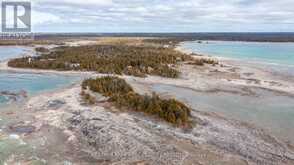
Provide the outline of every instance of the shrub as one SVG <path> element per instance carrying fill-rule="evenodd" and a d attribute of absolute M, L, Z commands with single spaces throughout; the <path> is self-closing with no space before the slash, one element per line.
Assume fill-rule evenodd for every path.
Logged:
<path fill-rule="evenodd" d="M 89 88 L 91 91 L 103 94 L 105 96 L 111 96 L 114 94 L 120 94 L 127 93 L 133 91 L 132 87 L 128 84 L 124 80 L 117 77 L 113 77 L 107 76 L 105 77 L 93 79 L 89 79 L 85 80 L 82 84 L 82 88 L 85 89 Z"/>
<path fill-rule="evenodd" d="M 96 101 L 95 97 L 94 97 L 87 93 L 83 90 L 82 91 L 80 94 L 82 97 L 83 101 L 87 104 L 88 104 L 92 105 L 96 103 Z"/>
<path fill-rule="evenodd" d="M 152 73 L 156 75 L 161 75 L 162 77 L 177 78 L 180 74 L 180 72 L 175 69 L 172 68 L 166 65 L 161 66 L 157 67 L 155 70 L 154 69 Z"/>
<path fill-rule="evenodd" d="M 205 57 L 201 58 L 194 59 L 190 62 L 187 64 L 202 66 L 205 64 L 207 64 L 216 65 L 220 63 L 216 60 L 211 58 L 203 58 Z"/>
<path fill-rule="evenodd" d="M 50 50 L 46 48 L 42 47 L 38 47 L 34 49 L 38 52 L 45 53 L 51 52 L 50 51 Z"/>

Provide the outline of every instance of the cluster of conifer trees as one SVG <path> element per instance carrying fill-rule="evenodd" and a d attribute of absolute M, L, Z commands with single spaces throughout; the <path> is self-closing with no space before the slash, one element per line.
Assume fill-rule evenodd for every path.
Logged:
<path fill-rule="evenodd" d="M 144 77 L 148 74 L 174 78 L 179 77 L 179 73 L 174 66 L 179 62 L 191 59 L 192 58 L 171 48 L 157 47 L 153 46 L 139 45 L 113 44 L 109 45 L 93 45 L 73 47 L 60 47 L 49 53 L 45 53 L 39 56 L 31 57 L 25 57 L 16 59 L 9 61 L 8 65 L 12 67 L 23 68 L 45 69 L 62 70 L 96 71 L 100 73 L 115 74 L 124 74 Z"/>
<path fill-rule="evenodd" d="M 98 78 L 94 79 L 89 79 L 85 80 L 82 84 L 82 90 L 90 89 L 91 91 L 101 93 L 101 94 L 110 98 L 110 101 L 114 102 L 118 107 L 124 107 L 128 109 L 146 113 L 152 115 L 154 115 L 165 120 L 166 121 L 176 125 L 187 125 L 190 123 L 189 118 L 191 114 L 191 110 L 184 104 L 174 99 L 162 99 L 157 95 L 155 93 L 151 96 L 147 95 L 141 95 L 135 92 L 129 84 L 124 80 L 117 77 L 111 77 L 107 76 L 107 77 Z"/>

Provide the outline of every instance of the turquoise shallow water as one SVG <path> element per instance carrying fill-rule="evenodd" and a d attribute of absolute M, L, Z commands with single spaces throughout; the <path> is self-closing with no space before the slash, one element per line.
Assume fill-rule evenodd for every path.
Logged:
<path fill-rule="evenodd" d="M 21 73 L 0 72 L 0 91 L 5 91 L 18 92 L 22 90 L 26 91 L 30 94 L 36 94 L 36 93 L 52 89 L 55 89 L 63 86 L 67 84 L 68 85 L 72 83 L 75 78 L 74 77 L 66 76 L 62 76 L 54 74 L 41 74 Z"/>
<path fill-rule="evenodd" d="M 274 93 L 269 91 L 256 89 L 255 91 L 258 95 L 258 97 L 238 95 L 234 94 L 226 93 L 211 93 L 199 92 L 193 91 L 189 89 L 166 85 L 157 85 L 159 84 L 153 86 L 153 88 L 156 92 L 164 94 L 170 94 L 181 100 L 185 102 L 193 108 L 199 110 L 203 111 L 216 112 L 221 114 L 227 117 L 251 123 L 268 130 L 284 140 L 291 141 L 294 145 L 294 98 L 281 95 L 277 95 Z"/>
<path fill-rule="evenodd" d="M 2 61 L 17 57 L 27 54 L 29 54 L 33 52 L 33 49 L 28 47 L 14 46 L 0 46 L 0 61 Z"/>
<path fill-rule="evenodd" d="M 264 90 L 256 90 L 255 92 L 259 93 L 260 97 L 245 96 L 241 96 L 234 94 L 220 93 L 222 94 L 209 94 L 196 92 L 184 89 L 179 89 L 168 86 L 159 86 L 154 89 L 160 92 L 165 92 L 175 94 L 180 99 L 185 100 L 190 103 L 191 106 L 200 110 L 215 112 L 218 112 L 225 115 L 225 116 L 252 123 L 256 125 L 271 131 L 276 135 L 285 140 L 290 140 L 294 145 L 294 101 L 293 97 L 283 96 L 278 96 L 271 92 Z M 279 75 L 285 75 L 290 78 L 294 76 L 294 43 L 267 43 L 245 42 L 215 41 L 206 41 L 201 43 L 195 42 L 185 42 L 181 44 L 182 48 L 193 52 L 211 56 L 228 58 L 250 64 L 249 66 L 260 67 L 268 70 Z"/>
<path fill-rule="evenodd" d="M 68 76 L 63 76 L 52 74 L 40 74 L 20 73 L 0 72 L 0 92 L 6 91 L 14 93 L 18 93 L 22 91 L 26 91 L 29 96 L 42 92 L 50 90 L 58 89 L 69 85 L 77 79 L 76 77 Z M 0 96 L 0 105 L 2 102 L 2 104 L 8 101 L 8 99 L 3 96 Z"/>
<path fill-rule="evenodd" d="M 24 91 L 30 96 L 42 92 L 50 90 L 58 89 L 69 85 L 78 79 L 77 77 L 69 76 L 64 76 L 53 74 L 40 74 L 24 73 L 0 72 L 0 92 L 18 93 L 19 92 Z M 0 61 L 2 61 L 21 56 L 25 54 L 32 54 L 34 49 L 27 47 L 9 46 L 5 46 L 0 48 Z M 0 95 L 0 105 L 3 105 L 10 100 L 6 96 Z"/>
<path fill-rule="evenodd" d="M 22 91 L 25 91 L 25 95 L 32 96 L 44 92 L 60 89 L 68 86 L 82 79 L 76 76 L 68 76 L 56 74 L 44 74 L 26 73 L 10 72 L 0 71 L 0 112 L 6 113 L 11 111 L 11 105 L 13 107 L 13 111 L 19 109 L 12 104 L 17 103 L 22 103 L 21 99 L 25 99 Z M 14 160 L 24 160 L 29 159 L 31 164 L 46 164 L 39 160 L 38 161 L 37 153 L 34 147 L 29 144 L 25 143 L 18 135 L 11 134 L 3 131 L 3 127 L 4 129 L 11 122 L 15 122 L 14 120 L 5 115 L 1 116 L 0 114 L 0 164 L 5 164 L 4 162 L 13 155 Z M 0 47 L 0 61 L 2 61 L 21 56 L 25 54 L 29 54 L 33 53 L 32 48 L 24 47 L 5 47 Z"/>
<path fill-rule="evenodd" d="M 271 64 L 284 65 L 294 66 L 294 43 L 282 43 L 260 42 L 243 42 L 221 41 L 205 41 L 199 44 L 196 40 L 191 42 L 186 42 L 182 43 L 181 47 L 194 52 L 203 54 L 208 55 L 224 57 L 236 59 L 248 60 L 262 62 Z"/>

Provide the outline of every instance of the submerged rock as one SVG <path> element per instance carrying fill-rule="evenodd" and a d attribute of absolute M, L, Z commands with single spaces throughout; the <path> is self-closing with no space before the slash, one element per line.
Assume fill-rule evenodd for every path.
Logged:
<path fill-rule="evenodd" d="M 59 100 L 51 100 L 53 101 L 49 101 L 47 107 L 51 109 L 58 109 L 62 107 L 65 103 L 65 101 Z"/>
<path fill-rule="evenodd" d="M 15 126 L 10 126 L 9 129 L 11 132 L 23 134 L 29 134 L 35 131 L 36 127 L 28 125 L 17 125 Z"/>
<path fill-rule="evenodd" d="M 0 91 L 0 96 L 6 97 L 5 98 L 9 101 L 19 101 L 23 99 L 28 97 L 27 92 L 23 90 L 22 90 L 18 92 L 4 91 Z"/>

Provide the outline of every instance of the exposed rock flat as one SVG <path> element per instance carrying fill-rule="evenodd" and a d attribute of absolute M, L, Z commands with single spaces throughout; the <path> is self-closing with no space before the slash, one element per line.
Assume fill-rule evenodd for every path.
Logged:
<path fill-rule="evenodd" d="M 15 115 L 17 119 L 27 121 L 13 123 L 7 129 L 14 133 L 19 133 L 26 142 L 34 146 L 38 157 L 47 164 L 66 164 L 72 162 L 76 164 L 152 164 L 156 165 L 161 164 L 177 165 L 182 164 L 207 164 L 244 165 L 248 164 L 265 165 L 294 165 L 294 153 L 292 148 L 260 129 L 248 124 L 228 119 L 212 113 L 206 113 L 193 109 L 193 120 L 197 123 L 193 129 L 186 130 L 174 127 L 153 117 L 148 117 L 144 114 L 132 112 L 121 111 L 113 107 L 110 103 L 101 101 L 94 106 L 85 106 L 81 104 L 80 95 L 80 84 L 60 91 L 39 95 L 30 99 L 24 108 L 25 111 L 10 115 Z M 255 97 L 255 88 L 262 88 L 279 92 L 284 95 L 292 95 L 294 90 L 293 82 L 289 80 L 276 81 L 267 73 L 253 68 L 250 70 L 232 66 L 200 67 L 181 64 L 180 69 L 183 73 L 181 79 L 169 79 L 151 76 L 146 78 L 138 78 L 123 76 L 134 88 L 139 94 L 152 93 L 149 85 L 161 83 L 209 93 L 218 92 L 225 92 Z M 0 70 L 22 71 L 20 69 L 12 69 L 7 67 L 7 63 L 0 63 Z M 52 71 L 26 70 L 35 72 L 64 74 L 60 72 Z M 81 72 L 67 72 L 66 74 L 72 74 L 81 75 Z M 87 73 L 87 76 L 97 76 L 97 74 Z M 100 100 L 106 99 L 101 96 Z"/>
<path fill-rule="evenodd" d="M 122 164 L 135 163 L 164 164 L 210 164 L 214 163 L 225 164 L 264 164 L 268 165 L 285 164 L 293 164 L 294 153 L 288 147 L 263 131 L 246 124 L 235 121 L 231 121 L 214 114 L 205 113 L 194 110 L 193 115 L 198 124 L 191 130 L 184 130 L 159 121 L 151 117 L 147 117 L 143 114 L 128 112 L 121 112 L 110 106 L 102 103 L 92 107 L 82 106 L 79 99 L 80 87 L 76 86 L 69 89 L 56 93 L 47 94 L 33 98 L 28 102 L 27 109 L 34 112 L 39 124 L 47 124 L 62 129 L 69 136 L 66 143 L 76 146 L 82 146 L 79 150 L 88 153 L 94 159 L 101 162 Z M 61 103 L 57 108 L 50 106 L 52 102 Z"/>

